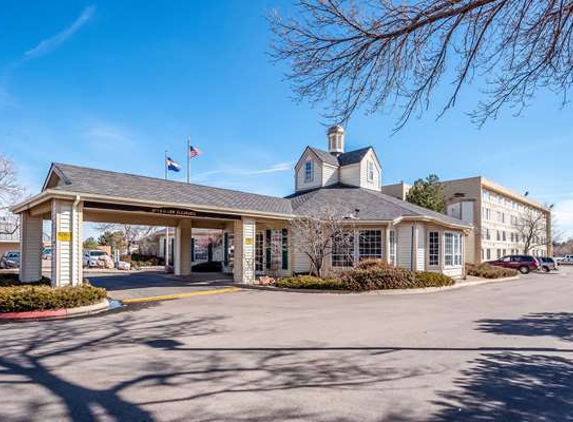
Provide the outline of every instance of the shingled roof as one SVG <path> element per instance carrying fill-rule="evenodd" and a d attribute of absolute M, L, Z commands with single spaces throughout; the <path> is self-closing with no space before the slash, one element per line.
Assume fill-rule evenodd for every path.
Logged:
<path fill-rule="evenodd" d="M 201 206 L 226 208 L 244 211 L 255 211 L 267 213 L 292 214 L 292 207 L 288 199 L 200 185 L 184 183 L 137 175 L 101 170 L 59 163 L 52 166 L 63 176 L 63 181 L 52 189 L 88 194 L 103 195 L 120 198 L 126 198 L 158 202 L 178 203 L 184 206 Z"/>
<path fill-rule="evenodd" d="M 328 164 L 336 167 L 350 165 L 359 163 L 364 157 L 372 147 L 370 146 L 353 151 L 346 152 L 336 156 L 326 151 L 313 147 L 307 147 L 316 154 L 319 158 L 319 159 Z"/>
<path fill-rule="evenodd" d="M 339 184 L 318 189 L 294 194 L 283 198 L 166 180 L 144 176 L 109 171 L 64 164 L 53 164 L 52 169 L 59 178 L 59 183 L 48 184 L 52 190 L 90 195 L 103 195 L 116 198 L 138 200 L 160 203 L 179 204 L 183 207 L 216 207 L 245 212 L 257 212 L 286 215 L 305 215 L 332 205 L 344 215 L 359 210 L 357 217 L 361 220 L 377 220 L 390 221 L 402 217 L 431 217 L 446 224 L 467 225 L 460 220 L 423 208 L 376 191 Z"/>
<path fill-rule="evenodd" d="M 379 192 L 367 189 L 338 184 L 310 191 L 294 194 L 287 197 L 291 200 L 294 215 L 304 215 L 329 206 L 339 211 L 342 215 L 353 214 L 359 210 L 355 216 L 360 220 L 383 220 L 388 221 L 403 217 L 430 217 L 447 224 L 466 225 L 463 221 L 410 203 Z"/>

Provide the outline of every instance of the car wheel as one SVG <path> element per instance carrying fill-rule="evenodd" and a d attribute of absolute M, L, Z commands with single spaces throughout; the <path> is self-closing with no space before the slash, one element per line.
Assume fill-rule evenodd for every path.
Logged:
<path fill-rule="evenodd" d="M 518 271 L 522 274 L 528 274 L 530 271 L 529 267 L 525 266 L 522 266 L 518 268 Z"/>
<path fill-rule="evenodd" d="M 548 273 L 550 272 L 550 268 L 546 266 L 544 266 L 543 268 L 543 272 L 544 271 Z"/>

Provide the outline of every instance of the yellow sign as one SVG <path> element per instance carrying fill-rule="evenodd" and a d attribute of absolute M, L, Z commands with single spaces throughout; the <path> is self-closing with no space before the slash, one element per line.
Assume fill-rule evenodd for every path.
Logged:
<path fill-rule="evenodd" d="M 245 238 L 245 245 L 253 245 L 254 243 L 254 239 L 252 238 Z"/>
<path fill-rule="evenodd" d="M 57 240 L 60 241 L 64 242 L 71 241 L 72 236 L 71 232 L 58 232 L 57 235 Z"/>

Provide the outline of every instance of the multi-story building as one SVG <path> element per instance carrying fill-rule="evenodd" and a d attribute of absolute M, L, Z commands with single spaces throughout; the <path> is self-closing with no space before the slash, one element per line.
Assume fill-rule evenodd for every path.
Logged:
<path fill-rule="evenodd" d="M 447 214 L 460 219 L 474 226 L 474 231 L 466 239 L 466 261 L 472 263 L 478 263 L 499 258 L 509 254 L 525 254 L 526 245 L 530 244 L 528 253 L 537 256 L 547 256 L 552 254 L 551 223 L 551 208 L 530 199 L 527 195 L 521 195 L 483 177 L 474 177 L 443 182 Z"/>

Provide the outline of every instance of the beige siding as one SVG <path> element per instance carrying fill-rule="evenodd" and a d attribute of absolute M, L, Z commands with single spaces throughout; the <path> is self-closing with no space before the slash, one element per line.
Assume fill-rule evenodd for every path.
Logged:
<path fill-rule="evenodd" d="M 330 165 L 324 164 L 322 170 L 322 180 L 323 186 L 326 186 L 338 183 L 338 168 Z"/>
<path fill-rule="evenodd" d="M 424 271 L 426 267 L 425 261 L 426 253 L 426 228 L 422 225 L 416 225 L 417 247 L 417 251 L 416 270 L 420 271 Z"/>
<path fill-rule="evenodd" d="M 382 186 L 381 189 L 382 193 L 395 197 L 401 200 L 406 200 L 407 194 L 412 186 L 403 182 L 399 182 L 401 183 L 390 185 Z"/>
<path fill-rule="evenodd" d="M 412 224 L 401 224 L 395 227 L 397 238 L 397 265 L 404 268 L 408 269 L 412 268 Z"/>
<path fill-rule="evenodd" d="M 352 186 L 360 186 L 360 164 L 354 164 L 346 166 L 340 168 L 339 173 L 339 179 L 341 183 Z"/>
<path fill-rule="evenodd" d="M 380 190 L 381 184 L 381 169 L 377 160 L 373 152 L 369 151 L 365 156 L 360 163 L 360 178 L 359 185 L 364 188 L 374 190 Z M 368 162 L 372 162 L 374 165 L 374 177 L 372 181 L 368 180 Z"/>
<path fill-rule="evenodd" d="M 21 260 L 20 277 L 21 281 L 26 282 L 38 281 L 41 277 L 41 271 L 42 267 L 41 258 L 43 247 L 42 236 L 43 221 L 41 217 L 31 217 L 28 212 L 24 212 L 21 217 L 21 237 L 22 241 L 21 250 Z M 16 249 L 20 249 L 18 246 Z"/>
<path fill-rule="evenodd" d="M 305 155 L 300 161 L 300 166 L 296 170 L 296 190 L 298 191 L 312 189 L 317 188 L 322 186 L 322 172 L 322 164 L 310 150 Z M 310 160 L 313 160 L 314 170 L 313 179 L 310 181 L 305 181 L 305 163 Z"/>

